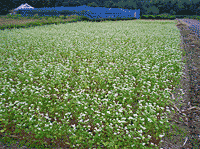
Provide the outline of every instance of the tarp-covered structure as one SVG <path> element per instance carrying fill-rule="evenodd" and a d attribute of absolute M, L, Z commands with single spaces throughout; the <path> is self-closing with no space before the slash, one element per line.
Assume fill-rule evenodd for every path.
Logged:
<path fill-rule="evenodd" d="M 20 9 L 33 9 L 35 8 L 31 6 L 26 3 L 27 4 L 22 4 L 18 7 L 15 9 L 14 10 L 12 13 L 9 14 L 16 14 L 16 12 Z"/>

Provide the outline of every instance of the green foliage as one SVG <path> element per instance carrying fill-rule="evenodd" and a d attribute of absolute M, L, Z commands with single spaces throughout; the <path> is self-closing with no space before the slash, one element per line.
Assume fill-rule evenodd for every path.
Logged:
<path fill-rule="evenodd" d="M 177 14 L 176 13 L 174 10 L 170 10 L 170 14 L 173 15 Z"/>
<path fill-rule="evenodd" d="M 59 17 L 60 19 L 64 19 L 66 17 L 64 15 L 60 15 Z"/>
<path fill-rule="evenodd" d="M 183 17 L 186 18 L 198 20 L 200 20 L 200 16 L 197 16 L 193 15 L 195 16 Z"/>
<path fill-rule="evenodd" d="M 104 1 L 104 4 L 105 8 L 110 8 L 117 7 L 117 3 L 116 5 L 112 0 L 110 1 Z"/>
<path fill-rule="evenodd" d="M 165 115 L 161 111 L 169 97 L 165 91 L 170 86 L 179 81 L 177 78 L 181 69 L 177 60 L 180 54 L 178 45 L 180 38 L 178 38 L 177 33 L 170 32 L 172 39 L 165 35 L 166 30 L 171 30 L 172 26 L 171 22 L 166 22 L 170 27 L 164 28 L 161 22 L 146 23 L 141 21 L 133 23 L 128 20 L 124 26 L 125 22 L 116 22 L 113 27 L 110 22 L 102 23 L 77 23 L 73 25 L 59 25 L 60 32 L 58 32 L 58 27 L 52 26 L 43 28 L 39 27 L 31 29 L 32 36 L 24 36 L 23 41 L 13 50 L 12 43 L 1 47 L 5 54 L 4 60 L 9 60 L 10 56 L 14 54 L 16 58 L 9 62 L 9 65 L 2 65 L 2 69 L 7 71 L 1 71 L 1 76 L 9 75 L 10 78 L 15 78 L 14 82 L 10 79 L 2 78 L 7 81 L 2 84 L 5 88 L 2 98 L 10 99 L 8 101 L 2 100 L 3 104 L 10 103 L 8 107 L 1 106 L 1 113 L 11 120 L 17 120 L 11 124 L 17 124 L 16 128 L 26 130 L 25 126 L 29 126 L 29 131 L 33 133 L 35 140 L 30 140 L 32 146 L 41 144 L 44 138 L 55 142 L 67 134 L 70 139 L 63 137 L 67 144 L 71 146 L 75 144 L 82 144 L 82 148 L 88 148 L 96 143 L 101 144 L 108 148 L 121 148 L 125 146 L 129 148 L 143 148 L 149 140 L 148 135 L 152 135 L 156 138 L 159 139 L 167 129 L 166 124 L 166 119 L 158 119 L 156 114 Z M 19 32 L 14 28 L 11 39 L 15 45 L 20 34 L 27 34 L 28 28 L 26 32 Z M 152 38 L 144 37 L 140 35 L 149 24 L 153 27 L 148 31 Z M 172 41 L 174 44 L 173 51 L 157 47 L 156 41 L 159 41 L 159 45 L 166 45 L 171 46 Z M 2 41 L 7 40 L 8 32 L 2 32 Z M 4 121 L 0 121 L 5 124 L 2 131 L 9 131 L 8 124 Z M 38 22 L 32 22 L 33 25 L 49 23 L 38 20 Z M 130 29 L 136 28 L 134 34 L 130 33 Z M 97 127 L 92 127 L 92 132 L 87 131 L 91 125 Z M 26 48 L 27 43 L 36 43 Z M 25 64 L 23 67 L 15 63 L 17 62 Z M 104 35 L 112 33 L 112 37 L 108 37 Z M 64 42 L 59 42 L 63 39 L 71 39 Z M 154 51 L 151 47 L 155 47 L 157 52 Z M 165 56 L 160 58 L 160 53 Z M 12 95 L 15 99 L 8 98 Z M 160 23 L 160 29 L 156 28 Z M 45 116 L 40 113 L 48 113 Z M 77 124 L 71 125 L 72 121 Z M 148 132 L 151 130 L 157 130 L 153 132 Z M 152 36 L 153 32 L 157 36 Z M 77 128 L 72 130 L 72 126 Z M 104 126 L 105 130 L 100 128 Z M 166 80 L 170 79 L 171 83 Z M 138 139 L 133 138 L 134 135 Z M 40 61 L 42 56 L 43 61 Z M 172 69 L 172 66 L 177 69 Z M 16 81 L 21 83 L 16 84 Z M 98 131 L 95 136 L 95 131 Z M 82 18 L 89 18 L 82 16 Z"/>
<path fill-rule="evenodd" d="M 159 15 L 167 16 L 169 16 L 171 15 L 167 13 L 163 13 Z"/>
<path fill-rule="evenodd" d="M 88 17 L 84 16 L 80 16 L 80 19 L 84 21 L 89 21 L 91 19 Z"/>
<path fill-rule="evenodd" d="M 146 10 L 146 14 L 153 15 L 159 14 L 159 9 L 157 7 L 153 6 L 150 7 L 145 9 Z"/>
<path fill-rule="evenodd" d="M 8 13 L 7 18 L 11 18 L 16 19 L 22 16 L 21 14 L 9 14 Z"/>
<path fill-rule="evenodd" d="M 97 3 L 93 2 L 92 3 L 88 3 L 87 6 L 92 7 L 98 7 Z"/>
<path fill-rule="evenodd" d="M 64 42 L 60 42 L 60 34 L 54 37 L 59 40 L 57 41 L 43 33 L 54 34 L 57 28 L 52 27 L 45 30 L 37 28 L 32 36 L 25 37 L 21 44 L 13 50 L 12 42 L 0 48 L 4 49 L 8 49 L 9 53 L 4 54 L 8 57 L 1 57 L 7 60 L 14 55 L 16 59 L 29 67 L 18 65 L 12 60 L 8 65 L 2 65 L 2 69 L 7 71 L 1 71 L 2 76 L 9 75 L 10 78 L 19 78 L 13 82 L 5 78 L 5 88 L 2 98 L 9 99 L 10 102 L 21 102 L 13 104 L 8 108 L 0 107 L 4 110 L 4 114 L 13 112 L 13 116 L 11 120 L 16 118 L 21 125 L 25 123 L 30 126 L 29 131 L 35 132 L 37 141 L 34 143 L 42 142 L 42 137 L 47 137 L 53 141 L 67 134 L 70 134 L 70 138 L 66 144 L 74 145 L 72 143 L 76 141 L 77 144 L 81 143 L 85 146 L 98 142 L 109 148 L 122 148 L 126 143 L 129 145 L 133 144 L 135 148 L 144 148 L 144 142 L 148 142 L 147 137 L 148 130 L 157 129 L 157 133 L 148 133 L 158 139 L 168 128 L 163 120 L 157 120 L 156 115 L 161 111 L 167 100 L 162 91 L 177 82 L 177 78 L 181 69 L 176 60 L 180 54 L 177 46 L 180 41 L 176 33 L 170 35 L 170 42 L 165 34 L 172 26 L 167 29 L 163 27 L 149 30 L 149 35 L 158 34 L 150 38 L 147 36 L 141 38 L 140 33 L 149 25 L 158 27 L 158 22 L 146 24 L 142 21 L 137 24 L 137 30 L 135 30 L 134 39 L 127 26 L 132 29 L 135 27 L 133 23 L 125 25 L 124 24 L 116 24 L 113 28 L 108 21 L 108 26 L 96 26 L 99 24 L 86 23 L 85 25 L 77 23 L 71 28 L 65 26 L 60 30 L 66 32 L 65 38 L 69 39 L 72 44 Z M 71 126 L 67 127 L 67 121 L 70 121 L 70 117 L 77 120 L 81 112 L 87 112 L 83 118 L 85 123 L 90 115 L 97 116 L 91 123 L 96 124 L 101 122 L 105 119 L 106 131 L 100 131 L 103 135 L 100 137 L 91 135 L 81 127 L 74 132 L 75 135 L 69 131 Z M 48 110 L 49 117 L 55 117 L 66 122 L 65 125 L 59 125 L 56 120 L 51 121 L 37 114 L 40 108 L 44 113 Z M 131 136 L 136 136 L 141 138 L 141 142 L 127 136 L 113 136 L 113 131 L 118 130 L 121 125 L 120 132 L 129 131 Z M 161 47 L 157 47 L 156 40 L 161 45 L 167 45 L 166 41 L 168 41 L 170 47 L 174 42 L 173 47 L 174 51 L 168 50 Z M 104 118 L 97 115 L 100 103 L 106 103 L 106 106 L 101 108 Z M 120 109 L 122 106 L 117 107 L 116 102 L 123 105 L 126 108 L 123 112 L 116 114 L 116 110 Z M 13 43 L 17 43 L 19 33 L 16 29 L 16 34 L 12 34 L 12 39 Z M 127 124 L 135 123 L 135 126 L 124 127 L 122 116 L 125 116 Z M 38 22 L 31 22 L 30 25 L 42 25 L 49 23 L 38 20 Z M 7 40 L 8 32 L 2 32 L 2 41 Z M 61 116 L 63 112 L 67 113 L 71 111 L 75 111 L 72 115 L 65 115 L 66 120 Z M 126 116 L 133 116 L 133 112 L 139 117 L 131 121 Z M 29 47 L 25 50 L 21 47 L 30 43 L 37 43 Z M 143 134 L 137 132 L 141 130 L 140 125 L 145 122 Z M 36 129 L 33 124 L 40 125 L 45 131 Z M 105 38 L 105 34 L 111 33 L 112 37 L 107 39 Z M 69 35 L 77 35 L 79 29 L 82 36 L 73 36 L 73 38 Z M 7 125 L 3 125 L 2 133 L 6 131 Z M 9 98 L 10 95 L 15 96 L 15 101 Z M 115 123 L 117 127 L 111 127 L 109 124 Z M 155 47 L 158 52 L 152 51 L 151 47 Z M 18 74 L 12 72 L 19 72 L 25 74 L 26 76 Z M 119 121 L 109 121 L 110 117 Z M 50 123 L 54 124 L 47 127 L 42 127 Z M 87 66 L 92 64 L 97 61 L 91 68 Z M 25 109 L 24 113 L 29 113 L 22 115 L 22 109 Z M 3 122 L 8 124 L 0 118 L 1 126 Z M 151 119 L 154 123 L 150 123 L 147 118 Z M 81 20 L 85 17 L 88 21 L 90 18 L 82 16 Z M 81 100 L 85 104 L 78 104 Z M 118 39 L 119 35 L 125 35 Z M 151 96 L 149 90 L 154 93 Z M 128 105 L 136 105 L 134 108 Z M 111 44 L 104 42 L 108 40 Z M 23 23 L 19 25 L 29 25 Z M 65 62 L 70 59 L 70 63 Z M 122 61 L 126 61 L 122 66 Z M 130 54 L 132 57 L 125 56 Z M 84 45 L 80 48 L 78 45 Z M 99 49 L 105 49 L 100 52 Z M 40 61 L 42 55 L 43 61 Z M 83 59 L 87 60 L 85 64 Z M 48 94 L 51 100 L 48 100 Z M 92 124 L 86 123 L 86 126 Z M 108 138 L 103 137 L 106 134 Z M 99 57 L 105 58 L 100 60 Z M 30 67 L 32 63 L 34 67 Z M 153 67 L 155 69 L 147 69 Z M 57 129 L 61 127 L 61 131 Z M 141 40 L 144 45 L 141 45 Z M 104 72 L 107 72 L 104 77 Z M 169 84 L 168 80 L 172 81 Z M 21 83 L 16 84 L 16 81 Z M 104 100 L 109 98 L 109 101 Z M 22 126 L 17 127 L 22 129 Z M 115 105 L 114 109 L 112 105 Z M 136 129 L 136 131 L 130 131 Z M 21 85 L 26 84 L 26 86 Z"/>
<path fill-rule="evenodd" d="M 41 17 L 37 14 L 35 14 L 33 18 L 36 19 L 40 18 Z"/>
<path fill-rule="evenodd" d="M 8 13 L 7 18 L 12 18 L 14 16 L 10 14 L 9 15 Z"/>
<path fill-rule="evenodd" d="M 165 13 L 164 14 L 154 15 L 156 16 L 150 15 L 145 15 L 141 17 L 145 18 L 144 17 L 149 18 L 153 18 L 160 19 L 158 18 L 163 19 L 172 19 L 176 17 L 174 16 L 169 15 L 171 14 Z"/>

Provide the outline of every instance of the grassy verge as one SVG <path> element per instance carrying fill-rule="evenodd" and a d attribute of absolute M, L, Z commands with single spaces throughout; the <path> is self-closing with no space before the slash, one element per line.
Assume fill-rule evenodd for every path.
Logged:
<path fill-rule="evenodd" d="M 58 16 L 52 17 L 40 17 L 36 15 L 33 17 L 23 17 L 19 14 L 15 14 L 17 15 L 13 15 L 1 16 L 0 21 L 0 28 L 1 30 L 17 28 L 27 28 L 35 26 L 47 25 L 54 24 L 67 23 L 72 22 L 76 22 L 80 20 L 82 20 L 83 17 L 80 17 L 75 15 L 69 16 L 65 16 L 67 17 L 62 16 L 56 17 Z"/>
<path fill-rule="evenodd" d="M 0 41 L 1 59 L 1 108 L 0 115 L 4 117 L 1 120 L 2 126 L 1 133 L 5 139 L 11 136 L 16 136 L 21 140 L 26 140 L 29 147 L 53 146 L 68 147 L 73 148 L 78 146 L 83 148 L 94 147 L 118 148 L 122 147 L 135 148 L 140 148 L 157 146 L 167 130 L 169 129 L 169 124 L 165 114 L 166 107 L 170 102 L 170 92 L 179 82 L 181 76 L 182 64 L 181 62 L 182 52 L 179 45 L 180 41 L 180 34 L 173 21 L 158 21 L 148 22 L 141 20 L 136 21 L 116 22 L 84 22 L 54 25 L 24 29 L 23 28 L 1 31 L 2 40 Z"/>
<path fill-rule="evenodd" d="M 41 17 L 37 15 L 37 14 L 32 17 L 31 16 L 23 17 L 19 14 L 12 15 L 8 14 L 10 15 L 2 16 L 0 18 L 0 29 L 3 30 L 8 29 L 23 28 L 27 28 L 37 26 L 41 26 L 53 24 L 63 24 L 76 22 L 85 21 L 95 22 L 106 21 L 111 21 L 119 19 L 118 18 L 112 19 L 114 18 L 109 18 L 103 19 L 104 18 L 91 19 L 87 18 L 89 17 L 73 15 L 69 16 L 62 16 L 64 15 L 56 16 L 45 16 Z M 124 18 L 120 20 L 129 20 L 134 19 L 136 18 Z"/>

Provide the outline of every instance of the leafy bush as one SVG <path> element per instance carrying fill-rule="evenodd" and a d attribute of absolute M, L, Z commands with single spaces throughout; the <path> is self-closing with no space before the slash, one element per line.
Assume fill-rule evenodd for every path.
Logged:
<path fill-rule="evenodd" d="M 34 16 L 34 20 L 35 19 L 39 18 L 38 14 L 35 14 Z"/>
<path fill-rule="evenodd" d="M 162 14 L 159 15 L 169 16 L 169 14 L 167 13 L 164 13 Z"/>
<path fill-rule="evenodd" d="M 7 18 L 18 18 L 22 16 L 21 14 L 9 14 L 8 13 Z"/>
<path fill-rule="evenodd" d="M 85 16 L 81 16 L 80 19 L 82 19 L 84 22 L 85 20 L 88 21 L 90 20 L 90 18 Z"/>
<path fill-rule="evenodd" d="M 60 15 L 59 18 L 64 19 L 66 17 L 64 15 Z"/>

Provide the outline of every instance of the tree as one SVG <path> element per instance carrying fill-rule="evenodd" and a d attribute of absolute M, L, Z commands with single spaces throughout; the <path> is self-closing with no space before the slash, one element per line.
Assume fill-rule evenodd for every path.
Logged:
<path fill-rule="evenodd" d="M 62 6 L 66 7 L 75 6 L 81 6 L 81 2 L 78 0 L 72 0 L 74 1 L 70 0 L 72 1 L 68 0 L 64 0 L 64 2 L 62 2 Z"/>
<path fill-rule="evenodd" d="M 198 7 L 200 7 L 200 1 L 198 0 L 190 0 L 192 1 L 186 0 L 153 0 L 145 1 L 137 0 L 137 8 L 135 9 L 140 9 L 141 13 L 141 15 L 146 14 L 150 10 L 149 8 L 153 6 L 156 6 L 152 8 L 156 9 L 154 8 L 157 7 L 159 11 L 160 14 L 165 13 L 172 14 L 170 15 L 177 14 L 178 12 L 179 16 L 181 14 L 189 14 L 193 13 L 193 15 L 199 12 Z"/>
<path fill-rule="evenodd" d="M 87 6 L 94 7 L 99 7 L 97 3 L 95 2 L 91 2 L 93 3 L 88 3 Z"/>
<path fill-rule="evenodd" d="M 106 1 L 100 0 L 97 0 L 93 2 L 97 2 L 95 3 L 98 4 L 99 7 L 104 7 L 104 2 Z M 108 1 L 110 0 L 106 0 Z"/>
<path fill-rule="evenodd" d="M 50 8 L 55 7 L 55 5 L 57 1 L 58 0 L 47 0 L 47 5 L 45 6 L 50 7 L 52 7 Z"/>
<path fill-rule="evenodd" d="M 111 0 L 108 1 L 105 1 L 104 3 L 104 7 L 109 8 L 117 8 L 116 4 L 114 4 L 116 3 Z"/>
<path fill-rule="evenodd" d="M 159 9 L 157 7 L 153 6 L 150 7 L 146 9 L 148 14 L 153 15 L 159 14 Z"/>
<path fill-rule="evenodd" d="M 192 0 L 194 1 L 190 1 L 186 3 L 186 2 L 183 3 L 183 7 L 185 8 L 183 11 L 183 13 L 192 15 L 196 15 L 198 13 L 199 14 L 198 6 L 199 8 L 200 6 L 200 1 Z"/>
<path fill-rule="evenodd" d="M 33 7 L 37 8 L 41 8 L 49 6 L 51 6 L 50 3 L 51 2 L 47 2 L 50 0 L 30 0 L 30 2 L 26 2 Z"/>
<path fill-rule="evenodd" d="M 140 9 L 140 16 L 144 15 L 153 14 L 158 14 L 159 13 L 159 9 L 157 9 L 157 8 L 151 1 L 143 2 L 142 0 L 142 2 L 138 0 L 136 2 L 136 9 Z"/>
<path fill-rule="evenodd" d="M 63 6 L 62 1 L 63 0 L 57 0 L 56 5 L 55 3 L 56 8 L 57 6 L 60 7 L 58 6 Z"/>

